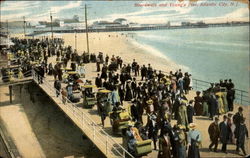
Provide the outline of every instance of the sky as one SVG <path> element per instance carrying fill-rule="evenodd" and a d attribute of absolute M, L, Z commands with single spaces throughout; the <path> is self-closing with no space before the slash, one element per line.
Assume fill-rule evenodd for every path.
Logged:
<path fill-rule="evenodd" d="M 191 2 L 187 0 L 174 1 L 174 0 L 159 1 L 154 1 L 5 1 L 1 2 L 1 21 L 18 21 L 23 20 L 23 15 L 27 21 L 35 24 L 39 21 L 50 21 L 50 13 L 51 11 L 54 19 L 60 19 L 71 18 L 75 15 L 79 16 L 82 22 L 84 19 L 84 5 L 87 4 L 88 8 L 88 21 L 91 25 L 92 22 L 101 20 L 112 21 L 118 18 L 126 18 L 129 22 L 153 24 L 160 23 L 166 23 L 169 21 L 172 23 L 178 23 L 182 21 L 189 21 L 194 22 L 198 21 L 211 22 L 219 22 L 243 20 L 249 21 L 249 8 L 248 4 L 227 0 L 201 0 L 192 3 L 194 6 L 190 6 Z"/>

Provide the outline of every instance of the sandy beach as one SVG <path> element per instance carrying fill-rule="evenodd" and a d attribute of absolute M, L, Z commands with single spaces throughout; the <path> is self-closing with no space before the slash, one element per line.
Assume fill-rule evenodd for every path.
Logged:
<path fill-rule="evenodd" d="M 110 58 L 113 54 L 116 56 L 121 56 L 124 61 L 131 63 L 134 58 L 141 65 L 150 63 L 154 69 L 166 71 L 175 71 L 180 67 L 176 64 L 166 58 L 160 58 L 159 56 L 147 53 L 141 48 L 135 47 L 130 41 L 130 37 L 126 37 L 126 35 L 122 35 L 117 33 L 90 33 L 89 36 L 90 49 L 90 53 L 94 53 L 103 52 L 105 56 L 105 54 L 109 54 Z M 220 152 L 216 153 L 208 151 L 208 146 L 210 142 L 207 130 L 209 125 L 212 121 L 207 119 L 207 117 L 195 117 L 194 122 L 198 124 L 197 129 L 201 131 L 202 135 L 202 140 L 201 157 L 241 157 L 235 153 L 235 145 L 228 145 L 228 155 Z M 81 54 L 86 48 L 86 38 L 85 34 L 77 34 L 77 51 Z M 86 64 L 86 69 L 87 73 L 86 78 L 93 80 L 97 73 L 95 71 L 95 64 Z M 75 34 L 63 34 L 62 37 L 65 41 L 65 45 L 70 45 L 75 49 Z M 69 153 L 79 152 L 83 154 L 87 150 L 78 150 L 79 145 L 85 148 L 85 144 L 92 144 L 86 140 L 87 143 L 82 142 L 78 142 L 78 147 L 72 146 L 71 149 L 72 149 Z M 249 130 L 250 124 L 249 120 L 250 112 L 250 106 L 244 106 L 244 115 L 246 118 L 246 123 Z M 250 151 L 250 142 L 248 138 L 245 144 L 246 151 L 249 155 Z M 157 157 L 158 151 L 154 151 L 147 156 L 152 158 Z M 44 154 L 47 154 L 51 152 L 49 148 L 42 147 Z M 188 99 L 193 99 L 195 93 L 194 91 L 187 95 Z M 3 97 L 3 94 L 1 97 L 1 102 L 7 102 L 8 96 Z M 38 129 L 43 131 L 44 126 L 33 126 L 34 129 Z M 55 156 L 56 152 L 52 152 L 50 156 L 60 157 L 63 156 L 59 154 Z M 73 137 L 66 139 L 70 142 L 74 142 L 72 141 L 78 139 Z M 31 106 L 30 101 L 26 100 L 24 102 L 26 106 Z M 9 89 L 1 89 L 1 93 L 6 93 Z M 49 138 L 42 134 L 40 139 Z M 58 151 L 61 151 L 66 146 L 61 146 Z M 237 112 L 237 107 L 236 105 L 233 113 Z M 50 104 L 44 102 L 39 104 L 41 105 L 45 104 L 50 105 Z M 65 140 L 60 138 L 62 145 Z M 57 121 L 55 121 L 55 124 L 51 125 L 51 127 L 55 126 Z M 39 143 L 37 146 L 38 150 L 40 150 Z M 175 125 L 176 121 L 175 121 L 170 122 Z M 218 149 L 222 148 L 220 143 L 218 148 Z M 16 98 L 21 98 L 17 94 Z M 66 148 L 72 145 L 73 144 L 69 144 Z M 71 133 L 76 129 L 72 129 Z M 18 103 L 13 103 L 14 106 Z M 52 111 L 51 116 L 54 116 Z M 146 119 L 146 114 L 143 118 Z M 61 116 L 62 119 L 66 116 Z M 222 120 L 222 115 L 219 119 Z M 96 123 L 100 123 L 100 121 Z M 3 106 L 0 107 L 3 108 Z M 66 156 L 66 154 L 63 155 Z"/>
<path fill-rule="evenodd" d="M 140 65 L 145 64 L 146 66 L 150 63 L 153 67 L 155 69 L 169 72 L 171 70 L 177 70 L 179 66 L 169 59 L 160 54 L 153 54 L 154 52 L 149 50 L 149 52 L 145 52 L 145 51 L 142 46 L 138 46 L 138 44 L 136 44 L 136 39 L 134 39 L 133 34 L 127 33 L 115 33 L 109 32 L 107 33 L 89 33 L 89 47 L 90 53 L 95 53 L 102 52 L 109 55 L 110 58 L 113 55 L 122 57 L 123 61 L 127 63 L 132 63 L 133 59 L 137 59 L 136 60 Z M 85 50 L 86 52 L 86 35 L 81 33 L 77 33 L 77 50 L 80 54 Z M 74 50 L 75 48 L 75 34 L 69 34 L 63 34 L 62 37 L 65 41 L 65 45 L 71 45 Z"/>

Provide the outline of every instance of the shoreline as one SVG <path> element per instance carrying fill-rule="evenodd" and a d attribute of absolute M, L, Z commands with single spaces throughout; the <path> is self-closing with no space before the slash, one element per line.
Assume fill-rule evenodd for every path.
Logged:
<path fill-rule="evenodd" d="M 173 61 L 171 61 L 168 57 L 163 54 L 158 54 L 154 55 L 149 49 L 148 51 L 142 46 L 144 45 L 138 46 L 140 44 L 132 38 L 129 34 L 119 33 L 89 33 L 89 43 L 90 53 L 93 53 L 104 52 L 104 58 L 107 53 L 111 59 L 112 55 L 119 56 L 123 59 L 125 63 L 130 63 L 135 59 L 139 64 L 140 65 L 144 64 L 146 66 L 150 63 L 153 67 L 153 69 L 165 71 L 166 72 L 173 71 L 177 70 L 183 66 L 177 64 Z M 77 52 L 81 55 L 85 49 L 86 51 L 86 38 L 84 33 L 78 33 L 77 36 Z M 62 34 L 62 37 L 65 41 L 65 45 L 71 45 L 74 50 L 75 48 L 75 34 L 69 33 L 67 34 Z M 158 56 L 160 55 L 161 57 Z"/>

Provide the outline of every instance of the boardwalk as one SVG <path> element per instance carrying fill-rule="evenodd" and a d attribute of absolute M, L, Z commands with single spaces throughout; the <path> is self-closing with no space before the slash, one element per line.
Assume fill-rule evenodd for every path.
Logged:
<path fill-rule="evenodd" d="M 110 136 L 107 132 L 109 132 L 109 130 L 105 130 L 98 124 L 95 122 L 99 122 L 100 118 L 97 114 L 97 110 L 95 109 L 91 110 L 87 109 L 83 109 L 81 106 L 82 101 L 81 100 L 80 104 L 76 104 L 72 103 L 68 100 L 67 103 L 63 104 L 61 97 L 56 97 L 56 92 L 53 85 L 54 83 L 52 76 L 49 76 L 44 79 L 43 84 L 38 84 L 41 89 L 55 102 L 66 115 L 68 117 L 80 128 L 83 132 L 99 149 L 106 157 L 125 157 L 125 155 L 128 157 L 134 157 L 128 153 L 120 144 L 122 144 L 122 139 L 120 138 L 114 138 Z M 34 79 L 37 84 L 37 81 L 35 77 Z M 107 125 L 110 127 L 110 124 Z"/>

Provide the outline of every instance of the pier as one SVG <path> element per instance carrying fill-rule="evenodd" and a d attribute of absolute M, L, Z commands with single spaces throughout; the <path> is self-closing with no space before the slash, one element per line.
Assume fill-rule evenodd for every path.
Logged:
<path fill-rule="evenodd" d="M 105 28 L 99 29 L 101 28 L 96 28 L 88 27 L 88 32 L 117 32 L 134 31 L 138 31 L 157 30 L 163 30 L 182 29 L 188 29 L 199 28 L 218 27 L 226 27 L 243 26 L 247 26 L 250 24 L 248 23 L 214 23 L 210 24 L 200 25 L 174 26 L 163 25 L 161 26 L 149 26 L 131 27 L 115 27 Z M 54 28 L 53 31 L 55 33 L 86 33 L 86 29 L 70 29 Z M 31 33 L 28 35 L 26 36 L 35 36 L 37 35 L 51 32 L 51 30 L 48 30 L 44 29 L 46 30 L 33 31 L 35 32 Z"/>
<path fill-rule="evenodd" d="M 95 114 L 93 115 L 89 114 L 89 109 L 83 109 L 82 106 L 79 106 L 79 102 L 78 104 L 73 103 L 67 99 L 67 102 L 64 104 L 61 97 L 62 96 L 56 97 L 56 90 L 52 87 L 55 87 L 53 85 L 54 81 L 52 76 L 44 78 L 42 84 L 38 84 L 38 80 L 37 80 L 35 72 L 33 72 L 33 78 L 35 82 L 58 106 L 65 114 L 66 116 L 70 118 L 75 125 L 80 128 L 85 135 L 91 140 L 106 157 L 129 157 L 133 158 L 134 157 L 130 154 L 129 154 L 127 150 L 122 147 L 122 141 L 121 137 L 114 138 L 103 129 L 100 125 L 96 123 L 100 118 L 99 116 Z M 80 102 L 80 105 L 81 105 L 82 102 Z"/>

